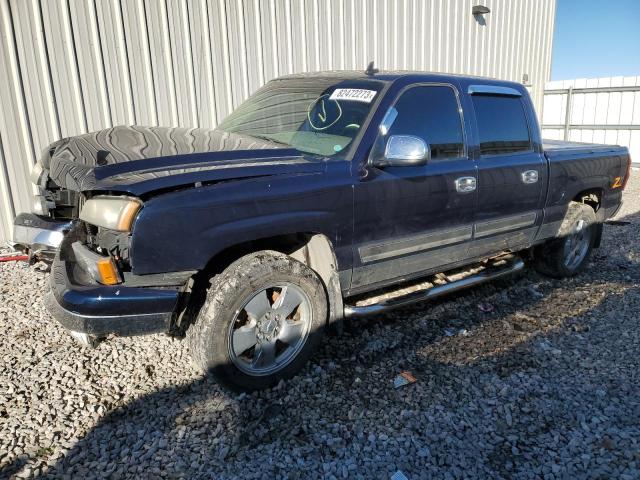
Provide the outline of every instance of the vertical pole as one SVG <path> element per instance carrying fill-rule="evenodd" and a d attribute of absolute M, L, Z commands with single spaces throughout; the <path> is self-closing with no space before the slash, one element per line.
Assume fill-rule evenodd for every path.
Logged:
<path fill-rule="evenodd" d="M 565 115 L 564 136 L 564 140 L 567 141 L 569 140 L 569 133 L 571 122 L 571 115 L 573 96 L 573 88 L 572 86 L 568 88 L 567 93 L 566 108 Z"/>

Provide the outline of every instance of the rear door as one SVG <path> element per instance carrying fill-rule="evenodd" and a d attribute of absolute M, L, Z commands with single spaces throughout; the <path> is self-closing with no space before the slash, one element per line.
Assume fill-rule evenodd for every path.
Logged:
<path fill-rule="evenodd" d="M 530 118 L 529 98 L 516 89 L 489 85 L 470 85 L 468 91 L 476 120 L 478 180 L 478 200 L 474 222 L 474 239 L 469 252 L 470 257 L 486 255 L 508 249 L 518 249 L 531 243 L 537 228 L 541 224 L 547 183 L 546 161 L 539 145 L 536 118 Z"/>
<path fill-rule="evenodd" d="M 430 145 L 431 158 L 426 165 L 377 167 L 366 163 L 358 173 L 355 182 L 354 268 L 352 279 L 352 291 L 364 290 L 400 279 L 413 277 L 422 272 L 464 259 L 472 236 L 473 213 L 476 202 L 475 184 L 477 179 L 474 162 L 469 158 L 465 144 L 465 131 L 457 85 L 424 83 L 410 86 L 401 91 L 391 107 L 398 114 L 389 128 L 378 131 L 376 143 L 383 145 L 393 135 L 410 135 L 419 137 Z M 457 190 L 455 182 L 463 178 L 462 191 Z"/>

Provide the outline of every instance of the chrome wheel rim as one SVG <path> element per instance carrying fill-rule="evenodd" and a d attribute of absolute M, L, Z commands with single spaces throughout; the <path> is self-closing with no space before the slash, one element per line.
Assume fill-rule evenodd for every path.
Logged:
<path fill-rule="evenodd" d="M 566 239 L 564 247 L 564 264 L 568 269 L 573 270 L 577 268 L 582 263 L 588 252 L 591 239 L 591 230 L 584 220 L 579 220 L 576 225 L 572 233 Z"/>
<path fill-rule="evenodd" d="M 294 359 L 306 343 L 312 321 L 312 312 L 310 299 L 300 287 L 286 282 L 254 292 L 236 313 L 230 326 L 228 340 L 230 358 L 234 365 L 243 372 L 253 376 L 264 376 L 273 374 L 282 369 Z"/>

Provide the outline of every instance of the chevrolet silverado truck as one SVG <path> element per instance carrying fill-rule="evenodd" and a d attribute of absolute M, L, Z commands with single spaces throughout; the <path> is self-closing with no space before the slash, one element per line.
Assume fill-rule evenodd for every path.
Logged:
<path fill-rule="evenodd" d="M 261 389 L 293 375 L 304 365 L 328 326 L 344 319 L 378 313 L 514 273 L 529 263 L 541 273 L 559 278 L 575 275 L 585 267 L 593 249 L 599 246 L 604 222 L 620 209 L 622 192 L 629 176 L 630 158 L 624 147 L 560 142 L 543 143 L 530 95 L 521 84 L 482 78 L 426 73 L 328 72 L 287 76 L 268 82 L 213 130 L 122 126 L 57 141 L 47 148 L 31 175 L 39 188 L 33 212 L 16 217 L 14 245 L 37 258 L 53 258 L 46 304 L 52 315 L 78 339 L 89 344 L 113 334 L 126 336 L 162 332 L 185 337 L 196 364 L 228 387 L 239 390 Z"/>

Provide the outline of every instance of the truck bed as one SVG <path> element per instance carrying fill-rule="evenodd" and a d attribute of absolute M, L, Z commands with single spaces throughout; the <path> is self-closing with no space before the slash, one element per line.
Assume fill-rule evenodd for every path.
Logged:
<path fill-rule="evenodd" d="M 626 154 L 626 148 L 616 145 L 610 145 L 568 141 L 558 140 L 544 139 L 542 140 L 544 153 L 549 157 L 553 157 L 559 154 L 563 155 L 584 154 L 608 154 L 612 153 L 619 154 Z"/>
<path fill-rule="evenodd" d="M 608 145 L 552 140 L 543 140 L 543 147 L 545 155 L 548 160 L 549 172 L 549 185 L 545 210 L 545 215 L 553 221 L 563 218 L 567 198 L 572 199 L 580 192 L 586 192 L 591 191 L 601 197 L 601 207 L 598 211 L 598 220 L 602 222 L 613 215 L 619 207 L 621 200 L 623 180 L 628 174 L 628 168 L 630 161 L 627 148 L 615 145 Z"/>

